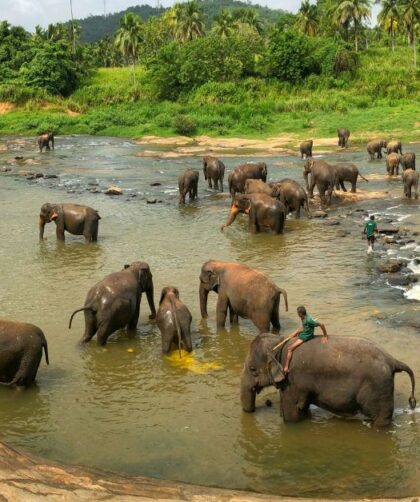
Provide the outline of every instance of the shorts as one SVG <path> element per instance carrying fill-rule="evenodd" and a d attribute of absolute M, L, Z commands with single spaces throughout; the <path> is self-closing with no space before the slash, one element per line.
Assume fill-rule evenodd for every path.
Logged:
<path fill-rule="evenodd" d="M 373 244 L 375 241 L 375 236 L 373 235 L 369 236 L 367 238 L 368 243 L 369 243 Z"/>
<path fill-rule="evenodd" d="M 303 340 L 301 341 L 306 342 L 315 337 L 313 336 L 315 335 L 307 334 L 300 334 L 299 336 L 298 334 L 298 339 Z"/>

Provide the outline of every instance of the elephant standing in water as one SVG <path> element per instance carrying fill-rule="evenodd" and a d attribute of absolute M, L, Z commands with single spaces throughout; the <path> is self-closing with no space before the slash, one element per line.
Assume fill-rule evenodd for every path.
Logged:
<path fill-rule="evenodd" d="M 387 143 L 387 154 L 396 153 L 402 154 L 402 145 L 401 141 L 394 140 Z"/>
<path fill-rule="evenodd" d="M 312 158 L 306 160 L 304 166 L 304 173 L 303 173 L 309 198 L 314 198 L 313 192 L 315 185 L 317 186 L 320 196 L 322 206 L 330 205 L 331 203 L 332 193 L 337 181 L 337 171 L 335 167 L 322 160 L 315 160 Z M 308 177 L 311 173 L 311 184 L 308 183 Z M 327 192 L 327 197 L 325 196 L 325 192 Z"/>
<path fill-rule="evenodd" d="M 373 140 L 368 143 L 367 148 L 370 158 L 370 160 L 381 159 L 382 159 L 382 149 L 386 149 L 388 143 L 384 140 Z"/>
<path fill-rule="evenodd" d="M 263 161 L 258 163 L 250 163 L 242 164 L 238 166 L 230 173 L 228 177 L 229 189 L 231 196 L 233 202 L 236 193 L 243 193 L 245 189 L 245 184 L 247 179 L 259 179 L 266 182 L 267 178 L 267 165 Z"/>
<path fill-rule="evenodd" d="M 348 128 L 339 128 L 337 129 L 338 141 L 338 146 L 342 148 L 346 148 L 347 146 L 348 140 L 350 136 L 350 132 Z"/>
<path fill-rule="evenodd" d="M 399 167 L 401 160 L 401 155 L 397 153 L 393 152 L 386 156 L 386 167 L 388 175 L 392 176 L 394 175 L 394 171 L 396 171 L 396 175 L 400 174 L 399 173 Z"/>
<path fill-rule="evenodd" d="M 199 171 L 193 169 L 189 169 L 180 174 L 178 181 L 179 191 L 180 195 L 179 200 L 179 204 L 185 204 L 186 195 L 189 194 L 189 202 L 197 198 L 198 190 Z"/>
<path fill-rule="evenodd" d="M 414 152 L 407 152 L 403 154 L 402 155 L 400 161 L 403 170 L 410 169 L 415 170 L 415 164 L 416 156 Z"/>
<path fill-rule="evenodd" d="M 301 345 L 294 353 L 287 380 L 282 372 L 287 352 L 287 345 L 293 343 L 293 339 L 277 349 L 274 348 L 286 338 L 266 333 L 259 335 L 252 341 L 245 361 L 240 384 L 242 409 L 247 412 L 254 412 L 256 395 L 265 387 L 273 385 L 280 389 L 280 403 L 281 413 L 285 422 L 297 422 L 306 417 L 311 404 L 342 416 L 352 416 L 361 412 L 373 421 L 374 425 L 378 427 L 389 425 L 392 419 L 394 404 L 394 374 L 400 372 L 407 372 L 410 377 L 412 390 L 409 399 L 410 408 L 414 410 L 416 403 L 414 395 L 415 381 L 413 372 L 406 364 L 395 359 L 367 339 L 347 336 L 331 336 L 327 344 L 321 343 L 321 337 L 317 336 Z"/>
<path fill-rule="evenodd" d="M 87 206 L 69 203 L 55 204 L 45 203 L 41 208 L 39 222 L 39 238 L 42 242 L 44 238 L 44 232 L 45 224 L 54 221 L 56 225 L 56 236 L 58 240 L 65 241 L 65 236 L 64 232 L 67 231 L 74 235 L 84 235 L 86 242 L 96 242 L 98 235 L 98 228 L 100 217 L 97 211 Z"/>
<path fill-rule="evenodd" d="M 45 133 L 38 136 L 38 145 L 41 153 L 44 147 L 48 152 L 51 148 L 54 150 L 54 137 L 53 133 L 49 132 L 51 133 Z"/>
<path fill-rule="evenodd" d="M 110 274 L 90 289 L 87 295 L 84 307 L 76 310 L 72 313 L 69 324 L 70 330 L 73 317 L 77 312 L 84 311 L 85 319 L 85 332 L 80 343 L 89 342 L 96 333 L 97 335 L 97 344 L 105 345 L 109 336 L 117 330 L 128 326 L 128 330 L 135 330 L 139 319 L 142 293 L 145 292 L 151 312 L 149 319 L 155 319 L 156 313 L 153 296 L 154 289 L 151 271 L 147 263 L 138 261 L 125 266 L 122 271 Z"/>
<path fill-rule="evenodd" d="M 418 192 L 419 180 L 420 174 L 412 169 L 407 169 L 403 172 L 402 176 L 404 187 L 404 194 L 407 198 L 411 198 L 412 194 L 413 189 L 413 196 L 416 200 L 418 197 Z"/>
<path fill-rule="evenodd" d="M 213 180 L 214 188 L 218 191 L 220 182 L 220 191 L 223 192 L 223 182 L 225 169 L 225 165 L 218 159 L 214 157 L 210 156 L 204 156 L 203 159 L 203 172 L 205 180 L 208 180 L 208 184 L 209 188 L 213 188 L 212 183 Z"/>
<path fill-rule="evenodd" d="M 190 311 L 179 299 L 179 290 L 174 287 L 166 287 L 162 289 L 156 320 L 162 336 L 162 353 L 169 354 L 172 343 L 176 344 L 180 351 L 182 345 L 188 353 L 192 351 L 191 328 L 192 317 Z"/>
<path fill-rule="evenodd" d="M 277 196 L 286 208 L 286 214 L 295 210 L 295 217 L 300 219 L 300 211 L 303 207 L 307 218 L 311 218 L 308 201 L 308 197 L 302 186 L 294 180 L 288 178 L 268 184 L 274 190 L 273 195 Z"/>
<path fill-rule="evenodd" d="M 228 219 L 224 225 L 222 225 L 221 230 L 233 223 L 239 213 L 244 213 L 249 215 L 249 233 L 258 233 L 265 229 L 271 230 L 277 234 L 283 233 L 285 219 L 286 217 L 286 209 L 283 203 L 272 197 L 263 193 L 243 194 L 237 193 L 230 210 L 230 214 Z"/>
<path fill-rule="evenodd" d="M 286 312 L 288 309 L 287 292 L 276 286 L 272 280 L 264 274 L 247 266 L 234 262 L 208 261 L 202 265 L 200 277 L 200 286 L 199 293 L 201 314 L 202 318 L 207 318 L 207 303 L 209 291 L 215 291 L 218 295 L 216 310 L 217 327 L 222 329 L 225 325 L 228 308 L 231 314 L 250 319 L 260 332 L 268 331 L 271 323 L 275 331 L 280 329 L 279 313 L 280 295 L 283 294 L 285 300 Z"/>
<path fill-rule="evenodd" d="M 31 324 L 5 320 L 0 320 L 0 385 L 5 386 L 15 386 L 22 389 L 27 387 L 32 384 L 36 377 L 37 372 L 42 356 L 43 349 L 46 361 L 49 365 L 48 350 L 48 346 L 44 334 L 41 329 L 36 326 Z"/>
<path fill-rule="evenodd" d="M 359 174 L 361 178 L 367 182 L 369 181 L 364 177 L 362 175 L 354 164 L 347 162 L 342 162 L 335 165 L 337 173 L 336 186 L 337 191 L 340 187 L 344 192 L 348 192 L 347 191 L 344 185 L 344 181 L 347 181 L 351 183 L 351 192 L 356 194 L 356 185 Z"/>
<path fill-rule="evenodd" d="M 307 157 L 312 157 L 313 140 L 306 140 L 308 141 L 303 141 L 300 145 L 300 150 L 301 158 L 303 159 L 304 157 L 309 158 Z"/>

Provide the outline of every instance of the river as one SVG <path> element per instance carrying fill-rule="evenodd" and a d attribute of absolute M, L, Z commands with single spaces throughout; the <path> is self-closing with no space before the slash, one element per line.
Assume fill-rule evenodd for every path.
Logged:
<path fill-rule="evenodd" d="M 228 215 L 229 198 L 206 189 L 199 157 L 164 159 L 136 156 L 144 148 L 130 141 L 103 137 L 57 137 L 55 151 L 39 154 L 32 138 L 1 138 L 9 150 L 0 152 L 0 166 L 12 162 L 15 156 L 34 159 L 35 165 L 20 168 L 58 175 L 57 179 L 31 180 L 0 173 L 1 248 L 0 317 L 35 323 L 44 330 L 49 344 L 50 367 L 42 359 L 36 385 L 22 393 L 0 388 L 1 441 L 50 459 L 187 482 L 287 495 L 325 497 L 389 497 L 419 494 L 420 406 L 414 412 L 408 411 L 409 379 L 406 374 L 395 375 L 395 419 L 389 430 L 377 431 L 361 418 L 341 419 L 314 407 L 311 419 L 295 425 L 285 425 L 279 417 L 279 396 L 273 387 L 257 396 L 257 412 L 245 415 L 239 403 L 239 381 L 244 358 L 255 331 L 251 322 L 241 319 L 239 326 L 217 332 L 215 324 L 215 293 L 209 295 L 209 320 L 201 321 L 198 296 L 200 266 L 208 259 L 235 260 L 263 271 L 288 292 L 290 310 L 286 313 L 281 299 L 280 314 L 283 335 L 299 327 L 296 307 L 303 303 L 312 315 L 325 323 L 330 335 L 359 335 L 371 339 L 397 358 L 409 364 L 420 380 L 419 286 L 392 289 L 376 271 L 376 265 L 385 255 L 406 257 L 414 271 L 419 275 L 420 240 L 388 250 L 379 245 L 376 255 L 366 256 L 366 243 L 361 234 L 366 211 L 414 233 L 420 231 L 419 202 L 403 200 L 401 181 L 372 176 L 369 184 L 359 180 L 360 188 L 388 192 L 386 198 L 342 205 L 332 213 L 342 224 L 328 227 L 322 219 L 288 218 L 284 235 L 248 235 L 245 215 L 222 233 L 219 228 Z M 84 328 L 83 313 L 74 318 L 72 330 L 67 329 L 70 312 L 82 306 L 88 289 L 104 276 L 135 260 L 147 260 L 153 273 L 156 304 L 163 286 L 176 285 L 193 316 L 193 354 L 179 359 L 178 353 L 162 357 L 159 334 L 144 297 L 136 337 L 121 332 L 111 337 L 105 348 L 92 343 L 80 348 L 77 344 Z M 65 244 L 55 241 L 55 224 L 46 225 L 46 242 L 39 244 L 37 225 L 40 205 L 46 202 L 79 202 L 97 208 L 101 216 L 98 244 L 85 245 L 83 239 L 67 234 Z M 186 167 L 200 169 L 199 198 L 194 204 L 177 207 L 177 175 Z M 301 161 L 296 156 L 261 158 L 269 165 L 269 180 L 291 177 L 303 183 Z M 384 161 L 368 162 L 366 151 L 331 153 L 327 159 L 354 161 L 364 175 L 385 174 Z M 109 197 L 99 192 L 113 183 L 125 189 L 121 197 Z M 223 159 L 228 170 L 243 161 L 261 159 L 240 156 Z M 337 237 L 337 229 L 348 229 L 347 237 Z M 157 204 L 147 204 L 145 198 L 157 199 Z M 269 397 L 273 407 L 263 405 Z M 414 148 L 420 158 L 420 144 Z"/>

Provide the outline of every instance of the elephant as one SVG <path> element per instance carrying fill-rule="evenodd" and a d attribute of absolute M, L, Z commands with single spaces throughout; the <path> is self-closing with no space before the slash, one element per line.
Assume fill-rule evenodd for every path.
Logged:
<path fill-rule="evenodd" d="M 286 207 L 286 214 L 295 210 L 295 217 L 300 219 L 300 211 L 302 206 L 307 217 L 311 218 L 308 201 L 308 197 L 303 187 L 294 180 L 285 178 L 279 181 L 272 182 L 268 185 L 273 188 L 275 194 Z"/>
<path fill-rule="evenodd" d="M 275 197 L 276 191 L 270 186 L 265 182 L 259 179 L 248 179 L 245 181 L 244 192 L 246 194 L 262 193 L 271 197 Z"/>
<path fill-rule="evenodd" d="M 44 334 L 40 328 L 32 324 L 6 320 L 0 320 L 0 385 L 25 389 L 34 382 L 42 356 L 43 349 L 47 365 L 49 365 L 48 346 Z"/>
<path fill-rule="evenodd" d="M 300 149 L 301 159 L 303 159 L 305 155 L 306 158 L 311 157 L 312 157 L 313 140 L 305 140 L 307 141 L 303 141 L 300 145 Z"/>
<path fill-rule="evenodd" d="M 391 141 L 387 143 L 387 153 L 388 155 L 392 153 L 398 153 L 402 154 L 402 146 L 401 141 Z"/>
<path fill-rule="evenodd" d="M 407 169 L 410 169 L 415 170 L 415 162 L 416 156 L 414 152 L 407 152 L 403 154 L 402 155 L 400 161 L 403 171 Z"/>
<path fill-rule="evenodd" d="M 367 150 L 370 156 L 370 160 L 375 160 L 375 158 L 380 159 L 382 158 L 382 149 L 386 149 L 387 145 L 386 141 L 382 139 L 374 139 L 376 140 L 371 140 L 367 145 Z M 376 153 L 376 158 L 375 156 Z"/>
<path fill-rule="evenodd" d="M 188 352 L 192 352 L 191 327 L 192 317 L 189 310 L 179 298 L 179 290 L 175 287 L 166 287 L 162 289 L 157 315 L 156 318 L 157 324 L 162 336 L 162 353 L 169 354 L 172 343 L 176 343 L 180 351 L 182 345 Z"/>
<path fill-rule="evenodd" d="M 348 147 L 347 146 L 348 140 L 350 136 L 350 132 L 348 128 L 339 128 L 337 129 L 338 141 L 338 146 L 344 148 Z"/>
<path fill-rule="evenodd" d="M 155 319 L 156 313 L 153 296 L 154 289 L 151 272 L 148 263 L 137 261 L 124 266 L 124 270 L 110 274 L 91 288 L 88 293 L 83 307 L 74 311 L 70 317 L 69 326 L 70 330 L 74 314 L 84 310 L 85 320 L 85 332 L 79 344 L 88 343 L 96 333 L 98 345 L 105 345 L 109 336 L 117 330 L 128 326 L 128 330 L 135 330 L 138 323 L 142 293 L 145 292 L 151 312 L 149 319 Z"/>
<path fill-rule="evenodd" d="M 391 153 L 386 155 L 386 167 L 388 174 L 388 175 L 392 176 L 394 175 L 394 171 L 396 171 L 396 175 L 400 174 L 399 173 L 399 165 L 401 161 L 401 155 L 397 153 L 393 152 Z"/>
<path fill-rule="evenodd" d="M 320 196 L 322 206 L 329 205 L 331 204 L 332 193 L 337 181 L 337 171 L 335 167 L 322 160 L 310 158 L 305 161 L 304 166 L 304 171 L 303 173 L 309 198 L 314 198 L 313 192 L 315 185 L 317 186 Z M 311 175 L 311 182 L 309 186 L 308 179 L 309 172 Z M 325 197 L 325 192 L 327 192 L 327 197 Z"/>
<path fill-rule="evenodd" d="M 286 338 L 267 333 L 263 333 L 255 337 L 246 356 L 240 383 L 240 394 L 242 407 L 245 412 L 254 412 L 256 396 L 263 388 L 272 385 L 279 387 L 281 412 L 284 422 L 297 422 L 307 417 L 309 406 L 312 404 L 341 416 L 353 416 L 360 411 L 371 420 L 376 427 L 388 426 L 392 419 L 394 404 L 394 373 L 407 372 L 410 377 L 412 389 L 409 401 L 411 409 L 415 409 L 416 401 L 414 396 L 415 380 L 411 367 L 395 359 L 369 340 L 351 336 L 330 336 L 328 343 L 322 344 L 320 336 L 316 336 L 303 344 L 295 351 L 287 378 L 283 375 L 283 366 L 285 362 L 289 341 L 276 348 Z"/>
<path fill-rule="evenodd" d="M 347 181 L 351 183 L 351 192 L 356 194 L 356 185 L 359 174 L 364 181 L 369 182 L 365 177 L 361 175 L 358 168 L 353 164 L 349 162 L 343 162 L 335 164 L 336 172 L 337 170 L 336 189 L 339 190 L 341 186 L 341 188 L 344 192 L 348 192 L 347 191 L 344 185 L 344 181 Z"/>
<path fill-rule="evenodd" d="M 272 197 L 263 193 L 243 194 L 237 193 L 230 210 L 230 214 L 228 219 L 224 225 L 222 225 L 221 230 L 233 223 L 240 212 L 248 214 L 249 218 L 249 233 L 257 233 L 265 229 L 269 229 L 278 234 L 283 233 L 285 219 L 286 217 L 286 209 L 283 203 Z"/>
<path fill-rule="evenodd" d="M 179 175 L 178 182 L 180 196 L 179 197 L 179 204 L 185 204 L 186 195 L 189 194 L 189 202 L 197 198 L 198 188 L 199 172 L 194 169 L 188 169 Z"/>
<path fill-rule="evenodd" d="M 247 179 L 259 179 L 266 182 L 267 178 L 267 165 L 263 161 L 258 163 L 249 163 L 238 165 L 234 170 L 230 172 L 228 177 L 229 189 L 233 203 L 234 198 L 236 193 L 243 193 L 245 189 L 245 183 Z"/>
<path fill-rule="evenodd" d="M 54 151 L 54 137 L 53 133 L 49 132 L 50 133 L 45 133 L 38 136 L 38 144 L 40 152 L 41 154 L 44 147 L 47 151 L 50 151 L 50 144 L 52 148 Z"/>
<path fill-rule="evenodd" d="M 57 204 L 46 203 L 41 206 L 39 221 L 39 241 L 44 240 L 44 232 L 45 224 L 54 221 L 56 225 L 56 236 L 58 240 L 65 241 L 65 230 L 74 235 L 83 235 L 86 242 L 96 242 L 98 235 L 98 228 L 100 217 L 97 211 L 88 206 L 69 203 Z"/>
<path fill-rule="evenodd" d="M 209 291 L 215 291 L 218 295 L 216 311 L 217 328 L 224 328 L 228 309 L 237 316 L 250 319 L 260 332 L 268 331 L 271 323 L 275 331 L 280 329 L 279 311 L 280 295 L 284 296 L 286 311 L 288 311 L 288 301 L 286 291 L 276 286 L 272 280 L 264 274 L 245 265 L 234 262 L 206 261 L 201 268 L 199 293 L 201 314 L 202 318 L 207 318 L 207 302 Z"/>
<path fill-rule="evenodd" d="M 407 169 L 403 172 L 402 177 L 404 185 L 404 194 L 407 198 L 411 198 L 412 190 L 414 190 L 413 196 L 416 200 L 418 197 L 418 192 L 419 180 L 420 174 L 412 169 Z"/>
<path fill-rule="evenodd" d="M 213 188 L 212 185 L 212 181 L 216 190 L 219 189 L 219 181 L 220 183 L 220 189 L 223 193 L 223 183 L 225 168 L 225 166 L 223 162 L 216 158 L 211 156 L 204 156 L 203 159 L 203 171 L 205 180 L 208 180 L 208 184 L 209 188 Z"/>

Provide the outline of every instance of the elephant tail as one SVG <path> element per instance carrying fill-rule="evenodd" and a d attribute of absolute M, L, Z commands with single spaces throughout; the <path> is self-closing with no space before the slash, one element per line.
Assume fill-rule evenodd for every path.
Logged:
<path fill-rule="evenodd" d="M 287 312 L 288 310 L 288 299 L 286 290 L 282 289 L 283 288 L 278 288 L 278 291 L 284 296 L 285 304 L 285 308 Z"/>
<path fill-rule="evenodd" d="M 395 359 L 394 364 L 394 373 L 401 372 L 405 372 L 409 375 L 411 382 L 411 394 L 409 398 L 409 404 L 411 409 L 414 410 L 416 406 L 416 400 L 414 395 L 415 387 L 415 379 L 414 374 L 412 370 L 409 366 L 402 362 Z"/>
<path fill-rule="evenodd" d="M 176 309 L 173 297 L 171 296 L 170 295 L 171 310 L 171 314 L 175 324 L 177 333 L 178 341 L 178 346 L 179 354 L 180 358 L 182 358 L 181 351 L 182 337 L 181 330 L 176 312 Z"/>
<path fill-rule="evenodd" d="M 48 345 L 44 334 L 40 329 L 39 333 L 38 333 L 41 340 L 44 351 L 45 359 L 48 366 L 49 364 Z"/>
<path fill-rule="evenodd" d="M 70 319 L 69 324 L 69 329 L 71 329 L 71 326 L 74 315 L 79 312 L 84 311 L 90 310 L 90 311 L 94 312 L 93 308 L 89 307 L 85 307 L 78 309 L 73 312 Z"/>
<path fill-rule="evenodd" d="M 369 182 L 369 180 L 364 177 L 360 172 L 360 170 L 358 173 L 359 175 L 364 181 Z"/>

